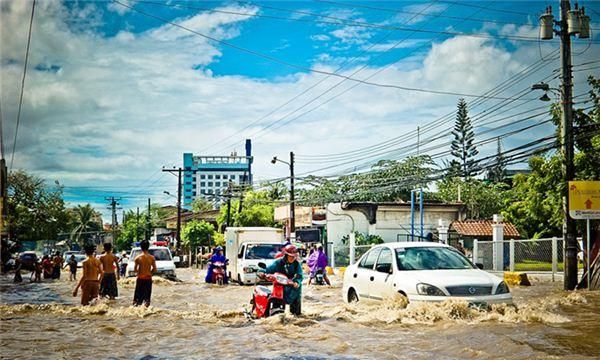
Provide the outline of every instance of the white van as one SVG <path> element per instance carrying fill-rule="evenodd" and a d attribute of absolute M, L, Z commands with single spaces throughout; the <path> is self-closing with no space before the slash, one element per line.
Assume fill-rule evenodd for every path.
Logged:
<path fill-rule="evenodd" d="M 176 278 L 175 267 L 175 262 L 179 261 L 178 257 L 173 258 L 169 249 L 170 248 L 159 246 L 151 246 L 149 249 L 149 254 L 155 257 L 157 269 L 156 275 L 163 276 L 169 278 Z M 135 266 L 134 259 L 143 252 L 140 247 L 132 248 L 129 258 L 126 271 L 126 276 L 131 277 L 137 275 L 134 270 Z"/>
<path fill-rule="evenodd" d="M 275 257 L 281 250 L 283 246 L 283 229 L 264 227 L 231 227 L 226 230 L 226 255 L 229 260 L 229 276 L 233 281 L 237 281 L 240 285 L 249 284 L 254 284 L 256 280 L 256 273 L 259 268 L 257 263 L 264 262 L 267 266 L 275 261 Z"/>

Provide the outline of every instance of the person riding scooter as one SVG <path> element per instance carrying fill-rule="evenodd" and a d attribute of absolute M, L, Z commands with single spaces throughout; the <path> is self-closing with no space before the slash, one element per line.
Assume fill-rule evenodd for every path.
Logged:
<path fill-rule="evenodd" d="M 205 278 L 205 283 L 214 283 L 213 278 L 214 263 L 220 263 L 224 264 L 224 273 L 223 283 L 226 284 L 228 283 L 227 271 L 226 270 L 227 260 L 223 253 L 223 249 L 221 246 L 217 246 L 213 251 L 213 255 L 211 256 L 209 260 L 207 274 Z"/>
<path fill-rule="evenodd" d="M 283 256 L 275 261 L 262 272 L 257 273 L 260 276 L 264 276 L 264 273 L 270 274 L 279 273 L 283 274 L 293 281 L 293 285 L 285 286 L 284 291 L 284 302 L 290 306 L 290 312 L 294 315 L 301 315 L 301 291 L 303 276 L 302 266 L 298 261 L 298 251 L 296 246 L 290 244 L 285 246 L 282 251 Z"/>
<path fill-rule="evenodd" d="M 326 269 L 328 263 L 328 259 L 323 250 L 323 246 L 321 244 L 310 256 L 307 261 L 307 265 L 309 266 L 310 270 L 310 277 L 308 282 L 308 286 L 317 275 L 318 271 L 322 276 L 322 280 L 324 280 L 327 285 L 332 286 L 327 276 Z M 317 284 L 322 285 L 318 283 L 318 281 Z"/>

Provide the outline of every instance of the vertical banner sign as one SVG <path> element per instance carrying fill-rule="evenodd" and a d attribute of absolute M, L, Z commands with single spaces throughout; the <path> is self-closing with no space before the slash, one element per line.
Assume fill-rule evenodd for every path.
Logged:
<path fill-rule="evenodd" d="M 590 239 L 590 219 L 600 219 L 600 181 L 569 181 L 569 215 L 574 219 L 583 219 L 587 220 L 587 231 L 586 252 L 587 284 L 589 290 L 590 284 Z"/>
<path fill-rule="evenodd" d="M 600 219 L 600 181 L 569 181 L 569 215 L 574 219 Z"/>

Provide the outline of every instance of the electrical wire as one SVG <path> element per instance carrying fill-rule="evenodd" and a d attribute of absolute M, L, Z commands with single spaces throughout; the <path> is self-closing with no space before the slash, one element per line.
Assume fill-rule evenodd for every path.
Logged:
<path fill-rule="evenodd" d="M 25 80 L 27 72 L 28 63 L 32 31 L 36 0 L 33 0 L 28 33 L 28 37 L 26 49 L 22 79 L 19 100 L 15 130 L 13 145 L 12 150 L 11 159 L 9 168 L 9 172 L 12 171 L 17 141 L 21 115 L 23 98 L 25 84 Z"/>
<path fill-rule="evenodd" d="M 303 71 L 316 73 L 325 75 L 329 75 L 367 85 L 385 88 L 389 88 L 407 91 L 452 96 L 458 96 L 472 98 L 480 97 L 480 95 L 438 90 L 409 87 L 391 84 L 378 83 L 352 78 L 348 76 L 327 71 L 310 68 L 292 63 L 260 52 L 242 47 L 229 42 L 199 32 L 156 15 L 145 12 L 134 7 L 123 3 L 117 0 L 112 0 L 116 3 L 132 10 L 147 17 L 153 18 L 196 35 L 220 44 L 254 56 L 262 58 L 270 61 L 276 63 Z M 499 97 L 491 97 L 500 100 L 506 99 Z M 465 35 L 463 34 L 453 34 L 445 31 L 450 35 Z"/>

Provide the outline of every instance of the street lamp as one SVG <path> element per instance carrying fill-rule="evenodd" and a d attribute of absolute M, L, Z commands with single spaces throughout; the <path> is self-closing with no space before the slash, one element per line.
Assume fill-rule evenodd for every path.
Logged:
<path fill-rule="evenodd" d="M 551 101 L 551 99 L 547 94 L 549 91 L 554 93 L 561 94 L 560 89 L 554 88 L 550 88 L 549 84 L 542 82 L 540 82 L 532 85 L 531 90 L 540 90 L 544 91 L 544 95 L 543 95 L 538 99 L 545 102 Z"/>
<path fill-rule="evenodd" d="M 294 187 L 294 153 L 290 151 L 290 161 L 288 162 L 282 160 L 277 158 L 277 156 L 274 156 L 271 161 L 272 164 L 276 164 L 276 162 L 280 162 L 289 166 L 290 172 L 290 231 L 289 236 L 291 241 L 291 238 L 295 238 L 295 210 Z"/>

